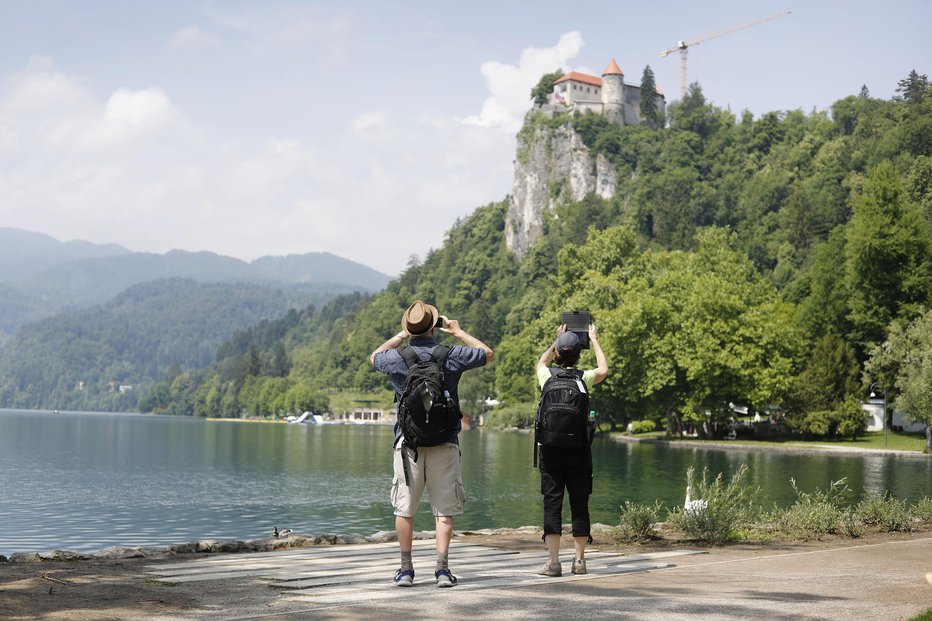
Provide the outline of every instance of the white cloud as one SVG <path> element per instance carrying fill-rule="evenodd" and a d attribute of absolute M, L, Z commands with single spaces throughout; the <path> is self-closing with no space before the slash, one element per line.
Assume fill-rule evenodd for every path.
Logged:
<path fill-rule="evenodd" d="M 150 88 L 137 91 L 121 88 L 111 95 L 106 104 L 103 115 L 89 131 L 86 142 L 89 147 L 110 146 L 140 139 L 152 138 L 169 131 L 180 123 L 180 115 L 165 94 L 159 88 Z"/>
<path fill-rule="evenodd" d="M 218 46 L 220 42 L 219 36 L 203 31 L 199 26 L 187 26 L 175 32 L 167 44 L 168 49 L 179 51 L 184 50 L 200 50 L 207 49 Z"/>
<path fill-rule="evenodd" d="M 351 121 L 350 128 L 352 133 L 356 138 L 367 141 L 386 142 L 396 137 L 396 133 L 392 125 L 386 112 L 379 110 L 364 112 L 358 115 Z"/>
<path fill-rule="evenodd" d="M 41 61 L 0 82 L 0 223 L 65 238 L 118 243 L 139 251 L 206 250 L 247 259 L 264 255 L 328 251 L 396 275 L 410 256 L 441 246 L 446 228 L 484 203 L 504 198 L 510 186 L 514 136 L 437 115 L 396 115 L 379 109 L 360 112 L 346 120 L 346 127 L 319 125 L 271 136 L 238 134 L 229 127 L 195 124 L 161 87 L 117 88 L 100 97 L 81 79 Z"/>
<path fill-rule="evenodd" d="M 223 4 L 214 5 L 210 11 L 212 18 L 221 26 L 245 33 L 251 37 L 254 50 L 263 56 L 272 51 L 291 53 L 302 53 L 315 58 L 323 65 L 342 63 L 346 61 L 351 23 L 346 17 L 322 17 L 312 3 L 300 4 L 285 9 L 270 11 L 259 8 L 233 11 Z"/>
<path fill-rule="evenodd" d="M 485 78 L 491 94 L 485 101 L 479 114 L 463 119 L 464 123 L 478 126 L 499 128 L 509 133 L 517 131 L 521 126 L 524 115 L 530 107 L 530 92 L 544 74 L 559 69 L 565 69 L 569 60 L 577 56 L 585 44 L 579 31 L 572 31 L 562 35 L 555 47 L 545 48 L 528 48 L 523 51 L 517 66 L 495 61 L 490 61 L 483 64 L 480 70 Z"/>

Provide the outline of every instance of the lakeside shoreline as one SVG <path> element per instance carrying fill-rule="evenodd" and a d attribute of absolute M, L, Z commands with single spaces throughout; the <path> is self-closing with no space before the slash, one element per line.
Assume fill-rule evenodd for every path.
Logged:
<path fill-rule="evenodd" d="M 624 432 L 609 432 L 605 434 L 612 441 L 631 444 L 646 444 L 661 445 L 680 448 L 732 451 L 744 451 L 749 450 L 804 454 L 835 454 L 857 456 L 885 456 L 899 458 L 922 459 L 932 459 L 932 454 L 916 451 L 909 451 L 894 449 L 878 449 L 857 447 L 835 446 L 824 444 L 815 444 L 811 446 L 775 446 L 771 444 L 760 444 L 734 440 L 727 441 L 651 438 L 640 438 L 628 435 Z"/>

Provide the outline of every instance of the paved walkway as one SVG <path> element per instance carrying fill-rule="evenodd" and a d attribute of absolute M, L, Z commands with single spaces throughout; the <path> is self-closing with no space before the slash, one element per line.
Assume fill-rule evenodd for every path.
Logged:
<path fill-rule="evenodd" d="M 587 553 L 589 575 L 549 578 L 535 575 L 545 552 L 521 552 L 482 545 L 453 542 L 450 563 L 461 583 L 453 589 L 436 589 L 433 583 L 433 541 L 415 542 L 414 561 L 418 574 L 413 588 L 396 588 L 388 582 L 397 564 L 397 544 L 377 544 L 328 548 L 319 547 L 258 554 L 223 555 L 171 564 L 153 564 L 146 569 L 154 578 L 168 582 L 202 582 L 222 591 L 225 581 L 251 581 L 255 589 L 279 589 L 281 599 L 272 612 L 246 611 L 232 603 L 225 613 L 192 614 L 190 618 L 295 620 L 300 619 L 576 619 L 836 619 L 840 621 L 906 619 L 932 606 L 932 586 L 926 583 L 925 573 L 932 570 L 932 537 L 824 548 L 732 546 L 707 550 L 673 550 L 637 555 L 594 551 Z"/>

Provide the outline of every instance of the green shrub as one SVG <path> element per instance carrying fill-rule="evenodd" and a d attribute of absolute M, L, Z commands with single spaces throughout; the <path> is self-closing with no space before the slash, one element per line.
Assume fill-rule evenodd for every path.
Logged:
<path fill-rule="evenodd" d="M 659 520 L 663 505 L 658 499 L 653 505 L 649 505 L 627 501 L 621 506 L 620 521 L 615 533 L 617 539 L 626 543 L 642 543 L 657 537 L 655 525 Z"/>
<path fill-rule="evenodd" d="M 866 429 L 866 419 L 859 403 L 854 397 L 850 397 L 836 405 L 835 409 L 809 412 L 803 419 L 799 425 L 800 430 L 816 436 L 833 436 L 856 437 L 864 433 Z"/>
<path fill-rule="evenodd" d="M 839 531 L 849 537 L 854 538 L 858 538 L 862 536 L 864 529 L 863 524 L 857 515 L 856 511 L 851 509 L 841 511 L 843 512 L 839 521 Z"/>
<path fill-rule="evenodd" d="M 842 507 L 845 493 L 850 491 L 844 479 L 830 483 L 828 490 L 824 491 L 817 489 L 811 493 L 806 493 L 799 490 L 794 479 L 790 480 L 797 497 L 795 504 L 785 509 L 775 508 L 772 513 L 771 520 L 776 529 L 791 537 L 801 539 L 818 539 L 825 535 L 843 530 L 850 534 L 857 526 L 851 523 L 852 517 Z"/>
<path fill-rule="evenodd" d="M 815 411 L 807 414 L 802 421 L 801 429 L 807 433 L 818 436 L 824 436 L 828 435 L 832 425 L 831 415 L 831 411 Z"/>
<path fill-rule="evenodd" d="M 910 512 L 913 517 L 925 524 L 932 524 L 932 498 L 926 496 L 919 500 L 911 507 Z"/>
<path fill-rule="evenodd" d="M 837 424 L 837 433 L 842 436 L 855 438 L 866 431 L 866 417 L 859 401 L 853 397 L 849 396 L 837 406 L 833 413 Z"/>
<path fill-rule="evenodd" d="M 888 491 L 881 495 L 872 495 L 860 502 L 856 509 L 856 514 L 863 523 L 871 525 L 876 525 L 889 532 L 907 532 L 912 530 L 912 518 L 909 508 L 906 503 L 890 496 Z"/>
<path fill-rule="evenodd" d="M 656 430 L 656 425 L 653 421 L 647 420 L 638 420 L 636 421 L 632 421 L 632 426 L 634 434 L 652 432 Z"/>
<path fill-rule="evenodd" d="M 516 403 L 518 404 L 493 409 L 486 413 L 484 420 L 484 427 L 499 429 L 516 427 L 519 428 L 525 428 L 533 426 L 533 422 L 537 405 L 533 403 Z"/>
<path fill-rule="evenodd" d="M 688 538 L 707 542 L 713 545 L 720 545 L 728 541 L 740 538 L 742 531 L 746 533 L 756 516 L 754 500 L 758 490 L 750 490 L 741 482 L 747 472 L 747 465 L 741 465 L 728 484 L 724 484 L 721 472 L 710 482 L 708 468 L 704 469 L 701 480 L 694 481 L 694 468 L 687 470 L 687 486 L 691 488 L 693 497 L 701 503 L 690 508 L 674 508 L 669 517 L 670 524 L 685 534 Z"/>

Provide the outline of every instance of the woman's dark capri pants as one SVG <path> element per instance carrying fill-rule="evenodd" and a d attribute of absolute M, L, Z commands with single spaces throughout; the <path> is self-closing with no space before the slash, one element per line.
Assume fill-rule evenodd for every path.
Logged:
<path fill-rule="evenodd" d="M 592 492 L 593 473 L 590 447 L 574 448 L 539 446 L 539 465 L 541 480 L 541 492 L 544 497 L 544 537 L 549 534 L 562 534 L 562 512 L 564 489 L 568 490 L 572 519 L 572 536 L 577 537 L 590 537 L 590 522 L 588 506 L 588 499 Z"/>

